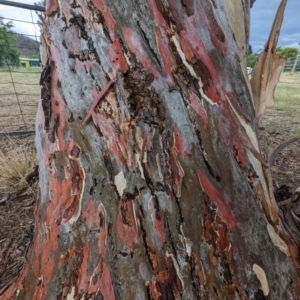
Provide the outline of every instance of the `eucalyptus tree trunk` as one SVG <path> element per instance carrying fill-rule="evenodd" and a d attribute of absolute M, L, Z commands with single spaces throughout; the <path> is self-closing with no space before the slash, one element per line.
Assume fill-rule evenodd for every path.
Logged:
<path fill-rule="evenodd" d="M 297 244 L 284 229 L 273 194 L 270 173 L 260 155 L 254 120 L 255 116 L 249 82 L 245 71 L 248 42 L 250 0 L 112 0 L 48 0 L 42 36 L 42 54 L 41 99 L 37 116 L 36 141 L 40 163 L 40 193 L 36 211 L 36 226 L 34 243 L 28 254 L 28 260 L 18 279 L 2 292 L 2 299 L 82 299 L 277 299 L 299 299 L 299 261 Z"/>

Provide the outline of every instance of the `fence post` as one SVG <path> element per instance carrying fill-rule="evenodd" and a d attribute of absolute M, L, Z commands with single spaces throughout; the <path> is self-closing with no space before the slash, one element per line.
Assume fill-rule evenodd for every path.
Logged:
<path fill-rule="evenodd" d="M 299 56 L 298 54 L 295 60 L 294 64 L 292 68 L 291 73 L 294 73 L 298 62 Z"/>

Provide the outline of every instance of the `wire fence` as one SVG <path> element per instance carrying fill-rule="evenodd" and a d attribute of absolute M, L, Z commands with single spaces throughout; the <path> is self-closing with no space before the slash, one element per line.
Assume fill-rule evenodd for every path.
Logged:
<path fill-rule="evenodd" d="M 40 52 L 39 48 L 40 44 L 40 29 L 37 16 L 35 11 L 43 11 L 44 8 L 32 5 L 28 5 L 11 1 L 0 0 L 0 12 L 1 10 L 0 20 L 1 24 L 0 29 L 0 135 L 7 134 L 21 134 L 34 133 L 35 123 L 35 119 L 40 93 L 40 87 L 39 83 L 41 71 L 40 60 Z M 5 11 L 9 5 L 9 13 L 5 13 Z M 15 20 L 13 16 L 20 16 Z"/>
<path fill-rule="evenodd" d="M 300 71 L 300 57 L 299 55 L 296 57 L 292 58 L 288 58 L 285 65 L 283 69 L 283 72 L 289 72 L 293 73 L 298 72 Z"/>

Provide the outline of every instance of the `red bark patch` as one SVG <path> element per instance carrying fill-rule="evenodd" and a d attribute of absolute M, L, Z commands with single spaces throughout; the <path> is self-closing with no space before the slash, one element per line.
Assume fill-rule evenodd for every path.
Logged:
<path fill-rule="evenodd" d="M 185 39 L 185 38 L 181 37 L 185 35 L 185 32 L 183 31 L 181 31 L 179 36 L 178 37 L 181 49 L 185 55 L 186 60 L 189 62 L 191 62 L 195 57 L 193 52 L 191 48 Z"/>
<path fill-rule="evenodd" d="M 178 127 L 176 127 L 174 133 L 174 146 L 179 152 L 182 155 L 186 158 L 188 158 L 188 152 L 185 143 L 184 139 L 180 130 Z"/>
<path fill-rule="evenodd" d="M 204 298 L 202 299 L 208 298 L 203 294 L 205 294 L 203 286 L 206 284 L 206 279 L 202 264 L 198 257 L 195 253 L 192 253 L 189 262 L 191 270 L 191 275 L 193 283 L 192 285 L 194 293 L 202 297 L 200 299 Z"/>
<path fill-rule="evenodd" d="M 96 234 L 98 238 L 98 248 L 99 254 L 106 254 L 106 237 L 107 235 L 106 230 L 107 232 L 106 223 L 106 215 L 104 209 L 104 208 L 101 203 L 96 210 L 94 202 L 91 198 L 87 203 L 86 209 L 82 211 L 82 215 L 85 220 L 86 223 L 88 228 L 88 235 L 92 228 L 98 228 L 99 232 Z"/>
<path fill-rule="evenodd" d="M 227 203 L 228 202 L 225 198 L 215 187 L 208 179 L 204 173 L 200 170 L 197 171 L 201 186 L 204 192 L 207 194 L 211 201 L 215 203 L 218 209 L 218 211 L 221 217 L 228 226 L 234 227 L 238 226 L 238 224 L 234 219 L 231 212 L 230 208 Z"/>
<path fill-rule="evenodd" d="M 228 226 L 222 221 L 220 219 L 215 206 L 204 192 L 201 208 L 203 219 L 203 239 L 211 246 L 209 255 L 211 264 L 215 269 L 215 276 L 220 278 L 220 274 L 227 291 L 230 292 L 235 290 L 235 284 L 233 275 L 234 273 L 232 265 L 232 249 L 230 241 L 229 232 Z M 209 281 L 214 280 L 210 275 Z"/>
<path fill-rule="evenodd" d="M 105 299 L 114 300 L 115 298 L 111 278 L 110 271 L 107 265 L 101 260 L 98 264 L 91 277 L 89 287 L 86 293 L 90 296 L 94 296 L 96 298 L 90 297 L 93 299 Z"/>
<path fill-rule="evenodd" d="M 58 161 L 57 167 L 51 160 L 49 186 L 50 194 L 50 203 L 48 206 L 46 213 L 46 219 L 44 225 L 39 227 L 38 230 L 36 242 L 34 246 L 34 253 L 33 270 L 36 277 L 40 279 L 40 283 L 37 288 L 35 294 L 36 299 L 45 299 L 47 289 L 54 269 L 54 259 L 52 256 L 52 252 L 57 251 L 60 228 L 59 230 L 59 225 L 65 223 L 70 220 L 77 208 L 81 195 L 85 176 L 77 160 L 80 154 L 80 147 L 71 140 L 67 154 L 70 156 L 64 155 L 62 160 Z M 61 181 L 57 176 L 55 170 L 62 169 L 64 177 Z"/>
<path fill-rule="evenodd" d="M 151 216 L 152 221 L 157 234 L 161 241 L 161 242 L 165 242 L 166 238 L 165 225 L 165 216 L 164 212 L 160 211 L 155 202 L 153 197 L 152 196 L 149 200 L 148 205 L 148 209 Z"/>
<path fill-rule="evenodd" d="M 151 266 L 154 270 L 158 265 L 158 259 L 154 245 L 150 243 L 147 243 L 147 253 L 148 253 L 151 264 Z"/>
<path fill-rule="evenodd" d="M 212 2 L 211 1 L 207 1 L 195 0 L 196 6 L 197 11 L 199 16 L 206 25 L 206 28 L 208 28 L 210 35 L 212 41 L 216 48 L 224 54 L 228 54 L 228 47 L 222 27 L 219 23 L 218 17 L 217 16 L 214 11 Z"/>
<path fill-rule="evenodd" d="M 187 22 L 187 30 L 180 32 L 182 39 L 188 42 L 194 54 L 197 59 L 192 65 L 196 74 L 200 77 L 203 84 L 203 90 L 208 97 L 214 102 L 220 106 L 221 101 L 225 99 L 225 97 L 221 98 L 221 92 L 224 87 L 223 87 L 219 78 L 219 72 L 213 65 L 211 57 L 206 48 L 195 26 L 193 17 L 190 17 Z M 211 83 L 213 79 L 214 83 Z"/>
<path fill-rule="evenodd" d="M 163 17 L 161 12 L 158 8 L 155 0 L 148 0 L 149 5 L 152 11 L 155 22 L 156 25 L 165 28 L 169 31 L 168 32 L 170 31 L 169 27 L 167 23 Z"/>
<path fill-rule="evenodd" d="M 58 0 L 50 0 L 52 1 L 48 0 L 50 1 L 46 1 L 46 9 L 44 14 L 46 15 L 44 16 L 50 16 L 52 14 L 57 12 L 59 8 L 58 4 Z"/>
<path fill-rule="evenodd" d="M 65 161 L 58 161 L 56 167 L 54 163 L 50 176 L 50 184 L 49 184 L 51 199 L 51 203 L 49 206 L 50 210 L 47 210 L 46 224 L 48 224 L 55 220 L 56 225 L 64 224 L 71 219 L 75 212 L 81 200 L 84 183 L 85 179 L 85 175 L 79 161 L 79 158 L 81 150 L 79 146 L 72 141 L 71 141 L 68 148 L 68 157 L 65 157 Z M 55 168 L 64 168 L 65 177 L 63 180 L 59 180 L 56 173 L 54 172 Z"/>
<path fill-rule="evenodd" d="M 35 290 L 34 299 L 41 300 L 45 299 L 48 287 L 55 267 L 54 264 L 54 259 L 52 256 L 53 251 L 57 250 L 58 245 L 57 238 L 58 240 L 59 229 L 53 221 L 47 228 L 45 225 L 41 228 L 40 227 L 37 235 L 37 239 L 34 246 L 34 252 L 35 258 L 33 264 L 33 270 L 35 275 L 39 280 L 38 285 Z M 44 239 L 41 238 L 41 233 L 43 231 Z"/>
<path fill-rule="evenodd" d="M 184 10 L 182 4 L 182 2 L 180 1 L 167 0 L 168 4 L 168 8 L 164 8 L 164 1 L 158 0 L 157 1 L 157 2 L 161 2 L 161 7 L 166 10 L 166 13 L 171 13 L 172 18 L 175 22 L 177 31 L 179 31 L 179 32 L 184 29 L 185 26 L 184 21 L 186 18 Z"/>
<path fill-rule="evenodd" d="M 192 253 L 191 256 L 193 268 L 194 275 L 198 278 L 198 281 L 200 285 L 205 285 L 206 281 L 206 280 L 202 264 L 198 257 L 195 253 Z"/>
<path fill-rule="evenodd" d="M 121 72 L 125 72 L 128 70 L 128 66 L 125 58 L 123 54 L 123 51 L 121 47 L 120 43 L 118 39 L 115 39 L 112 44 L 112 45 L 109 50 L 110 58 L 111 61 L 113 66 L 113 77 L 116 77 L 116 73 L 119 69 Z"/>
<path fill-rule="evenodd" d="M 242 167 L 247 165 L 247 160 L 246 155 L 244 150 L 245 148 L 243 144 L 237 139 L 236 138 L 233 144 L 233 153 L 234 157 L 238 164 Z"/>
<path fill-rule="evenodd" d="M 208 125 L 208 121 L 207 114 L 201 102 L 201 101 L 195 93 L 191 92 L 190 97 L 190 102 L 191 106 L 198 116 L 203 120 L 204 127 L 205 129 Z"/>
<path fill-rule="evenodd" d="M 157 44 L 160 55 L 161 58 L 163 63 L 164 69 L 166 73 L 167 78 L 171 84 L 174 84 L 173 75 L 172 77 L 172 72 L 176 70 L 176 62 L 174 57 L 168 46 L 169 42 L 169 39 L 163 29 L 164 28 L 157 27 L 155 31 Z"/>
<path fill-rule="evenodd" d="M 166 267 L 167 271 L 160 271 L 156 276 L 155 281 L 147 282 L 146 287 L 147 285 L 149 293 L 152 298 L 150 298 L 156 300 L 167 299 L 177 299 L 181 295 L 183 288 L 182 284 L 179 278 L 175 267 L 174 266 L 172 258 L 170 256 L 166 256 L 165 259 Z"/>
<path fill-rule="evenodd" d="M 117 223 L 118 234 L 120 238 L 130 249 L 132 251 L 134 250 L 134 246 L 138 241 L 138 235 L 137 226 L 135 218 L 134 211 L 133 201 L 125 201 L 122 199 L 120 199 L 118 208 L 119 208 Z"/>
<path fill-rule="evenodd" d="M 184 156 L 187 156 L 187 153 L 186 148 L 179 130 L 178 128 L 176 132 L 175 128 L 174 139 L 174 144 L 172 148 L 171 148 L 169 152 L 171 168 L 173 181 L 173 188 L 175 192 L 177 197 L 181 197 L 181 190 L 182 178 L 183 178 L 185 174 L 178 157 L 178 154 L 182 152 Z M 176 134 L 177 133 L 177 143 L 176 140 Z"/>
<path fill-rule="evenodd" d="M 133 53 L 134 53 L 136 57 L 138 62 L 140 62 L 147 71 L 153 74 L 156 79 L 160 77 L 159 73 L 149 60 L 147 59 L 147 55 L 141 44 L 140 39 L 140 35 L 136 32 L 131 29 L 132 28 L 127 28 L 123 27 L 122 30 L 123 36 L 128 47 L 132 54 Z"/>

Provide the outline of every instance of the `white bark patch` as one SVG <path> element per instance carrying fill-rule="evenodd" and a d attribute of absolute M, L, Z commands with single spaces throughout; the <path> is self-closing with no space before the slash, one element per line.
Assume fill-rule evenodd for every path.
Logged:
<path fill-rule="evenodd" d="M 75 287 L 72 287 L 72 288 L 69 294 L 68 294 L 66 299 L 69 300 L 73 300 L 75 295 Z"/>
<path fill-rule="evenodd" d="M 142 263 L 144 262 L 140 263 L 139 268 L 139 273 L 144 281 L 151 281 L 152 277 L 150 272 L 149 271 L 148 266 L 144 263 Z"/>
<path fill-rule="evenodd" d="M 268 223 L 267 225 L 267 229 L 270 237 L 274 245 L 277 247 L 284 253 L 285 253 L 289 258 L 290 254 L 288 247 L 284 241 L 281 238 L 275 231 L 272 225 Z"/>
<path fill-rule="evenodd" d="M 173 41 L 175 45 L 179 55 L 182 60 L 183 63 L 187 68 L 192 76 L 196 78 L 198 80 L 200 88 L 199 87 L 199 91 L 202 97 L 208 102 L 212 105 L 217 105 L 216 103 L 212 101 L 209 97 L 207 97 L 203 91 L 202 86 L 203 88 L 203 83 L 201 79 L 195 72 L 193 68 L 188 62 L 186 59 L 185 55 L 181 48 L 179 43 L 175 35 L 172 38 Z"/>
<path fill-rule="evenodd" d="M 184 246 L 185 246 L 186 251 L 189 257 L 191 256 L 192 252 L 192 246 L 193 244 L 190 239 L 186 237 L 183 235 L 179 235 L 179 238 Z"/>
<path fill-rule="evenodd" d="M 156 160 L 158 173 L 161 180 L 163 181 L 164 179 L 162 174 L 160 161 L 159 158 L 159 153 L 157 153 L 156 156 Z"/>
<path fill-rule="evenodd" d="M 147 163 L 147 151 L 144 151 L 143 159 L 143 163 Z"/>
<path fill-rule="evenodd" d="M 76 158 L 72 156 L 69 155 L 69 159 L 76 161 L 82 173 L 82 188 L 79 197 L 78 205 L 73 215 L 69 221 L 70 225 L 71 224 L 75 223 L 78 219 L 81 213 L 82 205 L 82 200 L 85 186 L 85 182 L 86 178 L 85 172 L 80 160 L 80 157 Z"/>
<path fill-rule="evenodd" d="M 69 294 L 67 294 L 66 300 L 74 300 L 75 298 L 75 287 L 73 286 Z M 78 300 L 83 300 L 84 298 L 85 293 L 84 295 Z"/>
<path fill-rule="evenodd" d="M 136 164 L 138 167 L 141 174 L 141 178 L 143 178 L 145 180 L 144 174 L 140 159 L 140 155 L 137 153 L 134 154 Z"/>
<path fill-rule="evenodd" d="M 131 66 L 130 60 L 128 56 L 127 56 L 125 52 L 123 52 L 123 54 L 126 60 L 128 66 Z"/>
<path fill-rule="evenodd" d="M 117 176 L 115 176 L 114 182 L 116 186 L 118 192 L 121 198 L 122 196 L 124 191 L 127 185 L 127 182 L 124 176 L 124 174 L 122 170 L 121 172 L 119 172 Z"/>
<path fill-rule="evenodd" d="M 265 296 L 268 296 L 269 292 L 269 287 L 267 279 L 265 272 L 261 267 L 256 264 L 253 264 L 253 270 L 261 284 L 262 288 L 262 290 Z"/>
<path fill-rule="evenodd" d="M 141 157 L 142 155 L 143 147 L 143 143 L 144 143 L 140 127 L 137 126 L 136 128 L 135 135 L 136 144 L 139 152 L 140 152 Z"/>
<path fill-rule="evenodd" d="M 100 33 L 100 35 L 104 36 L 103 25 L 100 23 L 98 23 L 94 22 L 93 25 L 94 29 L 98 32 Z"/>

